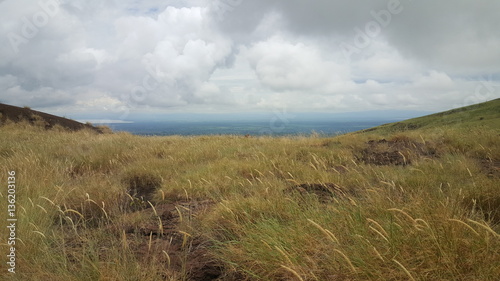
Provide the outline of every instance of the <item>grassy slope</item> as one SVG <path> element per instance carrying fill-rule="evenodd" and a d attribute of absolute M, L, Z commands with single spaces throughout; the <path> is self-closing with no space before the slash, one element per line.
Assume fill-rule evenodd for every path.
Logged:
<path fill-rule="evenodd" d="M 459 127 L 464 129 L 473 127 L 484 126 L 494 129 L 500 128 L 500 99 L 496 99 L 491 101 L 464 107 L 417 118 L 411 119 L 396 123 L 387 124 L 367 130 L 368 131 L 377 131 L 383 133 L 388 133 L 398 131 L 421 129 L 432 129 L 445 126 Z"/>
<path fill-rule="evenodd" d="M 500 251 L 500 205 L 498 167 L 494 165 L 500 161 L 499 125 L 497 117 L 487 117 L 483 118 L 481 126 L 472 126 L 479 115 L 469 114 L 468 122 L 450 124 L 446 127 L 433 125 L 410 131 L 379 130 L 330 138 L 246 138 L 234 136 L 166 137 L 139 137 L 126 134 L 100 135 L 90 131 L 68 132 L 49 131 L 24 124 L 8 124 L 0 128 L 0 179 L 5 184 L 8 170 L 16 170 L 18 215 L 17 274 L 13 276 L 0 271 L 0 277 L 23 280 L 196 280 L 196 274 L 213 261 L 224 268 L 221 280 L 495 280 L 500 274 L 498 255 Z M 373 147 L 366 142 L 381 139 L 388 140 L 411 165 L 379 166 L 362 162 L 364 154 L 386 155 L 386 143 Z M 336 196 L 325 198 L 294 187 L 305 183 L 331 183 L 337 186 Z M 154 208 L 139 211 L 150 205 L 126 194 L 132 183 L 143 188 L 159 187 L 150 200 Z M 433 117 L 434 124 L 446 124 L 446 120 L 459 119 L 454 113 L 442 118 Z M 177 208 L 165 216 L 159 211 L 172 204 Z M 207 202 L 207 208 L 194 209 L 195 202 Z M 190 261 L 201 255 L 204 262 L 197 266 Z M 1 211 L 0 220 L 5 221 L 7 212 Z M 427 155 L 412 147 L 425 148 Z M 2 243 L 0 251 L 6 253 L 7 247 Z M 3 190 L 1 201 L 7 200 Z M 4 227 L 0 236 L 6 237 Z M 165 235 L 156 235 L 164 229 Z"/>

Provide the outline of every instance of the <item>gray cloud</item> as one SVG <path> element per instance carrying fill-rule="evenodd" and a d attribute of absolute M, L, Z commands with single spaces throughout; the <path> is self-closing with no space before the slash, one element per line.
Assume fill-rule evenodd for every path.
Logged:
<path fill-rule="evenodd" d="M 366 110 L 381 108 L 441 109 L 459 104 L 499 97 L 500 41 L 500 2 L 492 0 L 467 1 L 463 0 L 423 1 L 401 0 L 326 1 L 273 0 L 165 1 L 156 0 L 138 1 L 73 1 L 59 0 L 23 1 L 6 0 L 0 2 L 0 35 L 0 102 L 71 112 L 76 109 L 99 112 L 113 112 L 121 116 L 123 112 L 147 110 L 153 108 L 182 111 L 247 111 L 286 106 L 292 110 L 305 111 L 315 110 L 332 111 Z"/>
<path fill-rule="evenodd" d="M 468 1 L 464 0 L 424 1 L 402 0 L 331 1 L 327 0 L 307 1 L 294 0 L 288 1 L 271 1 L 258 0 L 254 1 L 244 1 L 242 5 L 226 16 L 220 28 L 231 34 L 251 34 L 258 26 L 264 15 L 274 12 L 279 13 L 286 24 L 286 31 L 296 35 L 321 39 L 329 38 L 332 50 L 338 47 L 339 40 L 344 40 L 350 43 L 356 38 L 356 27 L 364 31 L 368 23 L 379 19 L 385 23 L 378 37 L 383 38 L 405 56 L 415 57 L 437 67 L 442 67 L 487 68 L 491 71 L 500 64 L 498 46 L 500 42 L 500 18 L 498 14 L 500 2 L 492 0 Z M 402 12 L 390 15 L 388 21 L 385 13 L 391 5 L 397 6 Z M 244 43 L 253 40 L 247 36 L 242 36 Z M 275 30 L 276 33 L 284 30 Z"/>

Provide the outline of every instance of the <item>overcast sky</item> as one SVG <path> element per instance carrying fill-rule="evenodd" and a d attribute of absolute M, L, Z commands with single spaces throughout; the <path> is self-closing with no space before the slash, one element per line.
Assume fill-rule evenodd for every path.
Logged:
<path fill-rule="evenodd" d="M 91 112 L 123 120 L 130 113 L 143 111 L 169 113 L 251 112 L 283 110 L 294 112 L 338 112 L 393 109 L 438 111 L 493 99 L 500 97 L 500 1 L 496 0 L 427 0 L 222 0 L 218 1 L 148 0 L 143 1 L 121 0 L 0 0 L 0 102 L 71 116 Z"/>

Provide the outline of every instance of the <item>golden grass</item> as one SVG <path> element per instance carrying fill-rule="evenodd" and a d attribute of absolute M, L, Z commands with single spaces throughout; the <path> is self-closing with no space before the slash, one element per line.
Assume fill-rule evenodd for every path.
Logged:
<path fill-rule="evenodd" d="M 18 273 L 14 276 L 1 271 L 0 278 L 18 280 L 189 280 L 188 260 L 182 258 L 182 271 L 174 265 L 175 256 L 167 246 L 158 246 L 171 221 L 162 219 L 159 209 L 165 203 L 210 201 L 210 207 L 199 213 L 177 204 L 177 232 L 183 252 L 194 251 L 194 239 L 204 239 L 209 254 L 225 269 L 221 280 L 493 280 L 499 276 L 500 226 L 494 211 L 498 209 L 499 177 L 487 175 L 481 160 L 500 160 L 499 130 L 480 128 L 466 134 L 458 129 L 417 131 L 394 135 L 349 134 L 333 138 L 310 137 L 246 138 L 237 136 L 161 137 L 138 137 L 123 133 L 99 135 L 91 131 L 69 132 L 43 129 L 25 124 L 5 124 L 0 130 L 0 179 L 5 186 L 7 171 L 16 170 L 17 186 L 18 241 L 16 245 Z M 370 141 L 383 138 L 394 141 L 409 141 L 432 147 L 437 151 L 436 156 L 414 155 L 410 166 L 377 166 L 364 163 L 355 157 Z M 336 184 L 344 193 L 332 193 L 330 201 L 326 202 L 312 192 L 289 192 L 290 188 L 305 183 Z M 129 229 L 141 229 L 147 224 L 155 225 L 158 236 L 149 233 L 143 237 L 128 235 Z M 129 192 L 134 187 L 151 187 L 151 195 Z M 138 254 L 139 243 L 146 245 L 145 251 Z M 6 211 L 1 210 L 0 220 L 6 222 Z M 0 253 L 7 253 L 7 245 L 1 244 Z M 2 189 L 0 200 L 6 201 L 6 193 Z M 0 234 L 6 238 L 4 226 Z M 146 207 L 151 213 L 141 213 Z"/>

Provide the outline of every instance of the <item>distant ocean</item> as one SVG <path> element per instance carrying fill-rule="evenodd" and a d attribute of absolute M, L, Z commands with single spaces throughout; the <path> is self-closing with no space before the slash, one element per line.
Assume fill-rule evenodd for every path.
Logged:
<path fill-rule="evenodd" d="M 244 121 L 181 121 L 147 122 L 121 123 L 103 124 L 108 126 L 115 131 L 122 131 L 129 132 L 136 135 L 157 136 L 182 135 L 183 136 L 206 135 L 245 135 L 247 134 L 257 136 L 267 135 L 276 136 L 299 135 L 309 135 L 316 133 L 326 136 L 332 136 L 365 129 L 384 124 L 399 121 L 397 120 L 378 120 L 376 121 L 357 121 L 353 122 L 343 121 L 300 121 L 285 123 L 286 122 Z"/>

